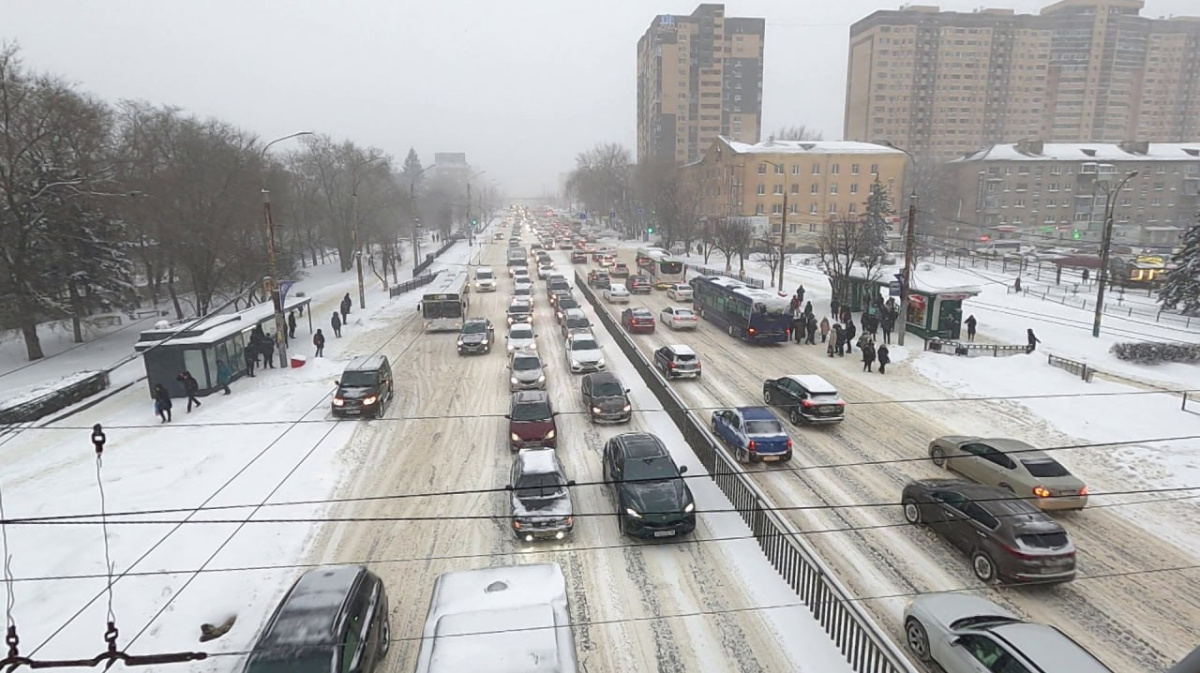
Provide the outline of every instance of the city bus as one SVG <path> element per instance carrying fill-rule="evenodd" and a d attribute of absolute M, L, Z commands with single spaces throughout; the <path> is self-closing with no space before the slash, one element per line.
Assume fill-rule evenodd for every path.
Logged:
<path fill-rule="evenodd" d="M 441 292 L 424 294 L 418 308 L 423 317 L 425 330 L 430 332 L 457 331 L 461 330 L 466 312 L 469 305 L 469 281 L 460 276 L 451 282 Z"/>
<path fill-rule="evenodd" d="M 636 262 L 639 272 L 650 277 L 653 285 L 658 289 L 665 289 L 673 284 L 684 283 L 686 271 L 684 262 L 674 258 L 669 251 L 656 247 L 644 247 L 638 249 L 636 256 Z"/>
<path fill-rule="evenodd" d="M 788 341 L 788 335 L 792 322 L 789 299 L 771 291 L 751 287 L 733 279 L 721 276 L 699 276 L 690 281 L 693 291 L 693 303 L 700 316 L 724 330 L 731 336 L 753 343 L 783 343 Z"/>

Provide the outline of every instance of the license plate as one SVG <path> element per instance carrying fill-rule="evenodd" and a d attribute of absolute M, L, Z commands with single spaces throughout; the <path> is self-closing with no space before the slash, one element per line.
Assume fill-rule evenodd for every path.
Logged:
<path fill-rule="evenodd" d="M 824 406 L 819 409 L 821 413 L 835 413 L 838 407 L 832 406 Z"/>
<path fill-rule="evenodd" d="M 357 409 L 353 409 L 355 410 L 348 410 L 344 411 L 345 414 L 350 415 L 358 415 L 362 412 L 361 411 Z"/>
<path fill-rule="evenodd" d="M 779 456 L 763 456 L 762 459 L 765 462 L 774 462 L 780 460 Z"/>
<path fill-rule="evenodd" d="M 655 531 L 653 535 L 656 537 L 671 537 L 676 535 L 676 531 L 672 530 L 666 530 L 662 531 Z"/>

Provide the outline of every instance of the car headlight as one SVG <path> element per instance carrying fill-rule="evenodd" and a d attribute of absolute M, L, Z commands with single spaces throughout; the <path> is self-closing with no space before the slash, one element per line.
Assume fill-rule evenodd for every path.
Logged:
<path fill-rule="evenodd" d="M 593 406 L 592 411 L 594 414 L 598 414 L 603 413 L 602 409 L 599 407 L 594 407 Z"/>
<path fill-rule="evenodd" d="M 553 429 L 549 431 L 544 435 L 543 439 L 548 440 L 554 439 L 556 435 L 555 429 L 554 431 Z"/>
<path fill-rule="evenodd" d="M 684 509 L 685 514 L 686 513 L 690 513 L 694 511 L 695 507 L 694 503 L 689 503 Z"/>
<path fill-rule="evenodd" d="M 343 406 L 345 402 L 343 398 L 335 397 L 332 401 L 333 405 L 338 407 Z"/>
<path fill-rule="evenodd" d="M 607 363 L 605 363 L 605 358 L 601 357 L 597 359 L 596 364 L 599 366 L 603 366 Z"/>
<path fill-rule="evenodd" d="M 378 397 L 374 395 L 364 398 L 362 401 L 363 404 L 366 405 L 374 404 L 378 399 Z"/>
<path fill-rule="evenodd" d="M 485 346 L 489 345 L 489 341 L 486 339 L 485 339 L 481 341 L 481 345 L 484 346 Z"/>
<path fill-rule="evenodd" d="M 547 380 L 546 379 L 545 375 L 540 375 L 537 380 L 538 384 L 543 383 Z"/>
<path fill-rule="evenodd" d="M 462 347 L 464 344 L 464 343 L 461 339 L 457 341 L 457 343 L 458 347 Z"/>
<path fill-rule="evenodd" d="M 570 359 L 570 365 L 573 367 L 577 368 L 581 366 L 580 362 L 574 359 Z"/>
<path fill-rule="evenodd" d="M 531 342 L 527 347 L 532 350 L 536 350 L 537 346 L 536 342 Z"/>
<path fill-rule="evenodd" d="M 627 404 L 623 406 L 622 410 L 623 412 L 627 412 L 631 410 L 631 404 Z"/>
<path fill-rule="evenodd" d="M 642 518 L 641 514 L 635 510 L 631 508 L 626 508 L 625 512 L 629 516 L 638 519 Z"/>
<path fill-rule="evenodd" d="M 520 436 L 515 433 L 513 433 L 509 436 L 511 437 L 511 441 L 516 442 L 520 442 L 521 440 Z"/>
<path fill-rule="evenodd" d="M 517 378 L 513 377 L 510 380 L 511 385 L 517 385 L 519 384 L 519 380 Z"/>

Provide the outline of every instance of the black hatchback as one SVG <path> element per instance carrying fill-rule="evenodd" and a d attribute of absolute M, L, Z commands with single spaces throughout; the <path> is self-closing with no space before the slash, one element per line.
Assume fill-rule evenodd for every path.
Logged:
<path fill-rule="evenodd" d="M 663 538 L 689 534 L 695 529 L 696 521 L 694 499 L 687 484 L 681 477 L 687 470 L 686 466 L 678 467 L 659 438 L 650 433 L 636 432 L 618 435 L 610 439 L 604 447 L 603 466 L 605 479 L 613 483 L 616 512 L 622 534 L 644 538 Z"/>
<path fill-rule="evenodd" d="M 821 377 L 814 375 L 790 375 L 774 379 L 765 380 L 763 387 L 763 397 L 765 405 L 781 407 L 788 411 L 789 420 L 796 425 L 803 423 L 818 424 L 835 423 L 843 421 L 845 417 L 845 403 L 840 397 L 836 389 Z"/>
<path fill-rule="evenodd" d="M 325 673 L 340 671 L 373 672 L 388 652 L 391 637 L 387 594 L 382 581 L 364 566 L 333 566 L 310 570 L 300 577 L 285 596 L 266 625 L 252 649 L 242 673 L 278 673 L 282 671 L 309 671 Z"/>
<path fill-rule="evenodd" d="M 631 421 L 631 405 L 628 396 L 629 391 L 612 372 L 598 372 L 585 375 L 581 383 L 581 395 L 583 404 L 589 411 L 589 417 L 593 423 L 619 423 Z"/>

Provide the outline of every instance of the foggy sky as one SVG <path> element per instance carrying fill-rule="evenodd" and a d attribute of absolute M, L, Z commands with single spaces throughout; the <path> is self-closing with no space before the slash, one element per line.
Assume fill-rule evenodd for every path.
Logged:
<path fill-rule="evenodd" d="M 636 42 L 657 14 L 691 14 L 697 0 L 161 0 L 0 0 L 0 41 L 16 41 L 28 67 L 57 74 L 105 100 L 136 99 L 178 106 L 201 116 L 217 116 L 269 139 L 307 129 L 380 147 L 401 161 L 411 145 L 429 166 L 436 151 L 460 151 L 511 195 L 535 195 L 556 189 L 559 172 L 570 170 L 576 153 L 598 142 L 615 141 L 636 149 Z M 763 134 L 783 125 L 806 124 L 823 132 L 826 139 L 841 139 L 849 25 L 875 10 L 899 8 L 900 3 L 880 0 L 732 0 L 726 3 L 726 16 L 766 17 Z M 985 5 L 1034 13 L 1052 0 L 924 0 L 948 10 L 969 11 Z M 1148 0 L 1142 16 L 1200 14 L 1199 0 Z"/>

